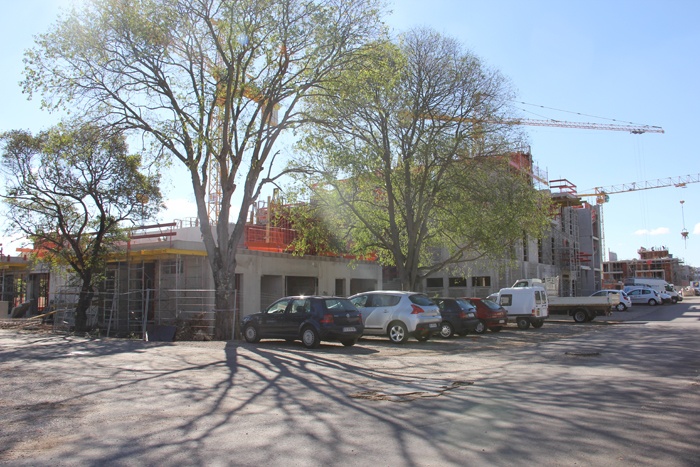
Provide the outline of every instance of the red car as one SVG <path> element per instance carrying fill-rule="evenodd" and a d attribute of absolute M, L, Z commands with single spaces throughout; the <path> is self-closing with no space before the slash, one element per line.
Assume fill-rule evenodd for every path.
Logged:
<path fill-rule="evenodd" d="M 494 332 L 499 332 L 503 327 L 507 325 L 507 311 L 497 303 L 489 299 L 475 298 L 463 298 L 477 308 L 476 309 L 476 315 L 479 319 L 479 323 L 474 331 L 479 334 L 483 334 L 487 328 Z"/>

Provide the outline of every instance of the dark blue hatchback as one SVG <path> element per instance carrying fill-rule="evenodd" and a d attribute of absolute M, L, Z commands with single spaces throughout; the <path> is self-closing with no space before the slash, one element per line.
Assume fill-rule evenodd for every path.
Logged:
<path fill-rule="evenodd" d="M 440 330 L 440 336 L 447 338 L 452 337 L 455 333 L 459 335 L 463 336 L 470 332 L 474 332 L 477 327 L 479 320 L 476 315 L 477 311 L 475 306 L 464 300 L 459 298 L 454 298 L 443 297 L 431 299 L 439 306 L 442 319 Z"/>
<path fill-rule="evenodd" d="M 268 307 L 265 311 L 243 317 L 242 322 L 242 329 L 245 340 L 251 344 L 265 338 L 278 339 L 284 339 L 288 341 L 299 340 L 308 348 L 314 348 L 319 346 L 321 341 L 339 341 L 345 346 L 353 346 L 362 334 L 364 329 L 360 312 L 350 300 L 340 297 L 308 296 L 290 296 L 278 300 Z"/>

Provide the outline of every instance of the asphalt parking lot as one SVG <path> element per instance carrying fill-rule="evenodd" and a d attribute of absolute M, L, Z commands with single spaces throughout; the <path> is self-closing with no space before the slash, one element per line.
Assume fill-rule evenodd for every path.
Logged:
<path fill-rule="evenodd" d="M 194 342 L 164 343 L 111 339 L 91 339 L 0 330 L 0 462 L 4 465 L 430 465 L 698 465 L 697 427 L 700 422 L 700 361 L 698 357 L 700 298 L 667 307 L 644 307 L 580 325 L 569 318 L 553 319 L 541 329 L 521 331 L 513 326 L 497 333 L 394 345 L 380 337 L 363 338 L 354 348 L 327 342 L 309 351 L 298 342 L 264 341 L 256 345 L 239 342 Z"/>

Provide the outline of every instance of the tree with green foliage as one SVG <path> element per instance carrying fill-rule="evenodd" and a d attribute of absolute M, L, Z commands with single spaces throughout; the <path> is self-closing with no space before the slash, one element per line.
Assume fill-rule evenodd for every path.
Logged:
<path fill-rule="evenodd" d="M 522 139 L 516 128 L 507 124 L 512 96 L 506 82 L 499 73 L 490 70 L 475 56 L 463 50 L 458 43 L 431 30 L 417 29 L 402 35 L 397 43 L 377 43 L 368 48 L 364 63 L 347 70 L 325 94 L 316 96 L 308 110 L 315 124 L 306 128 L 299 146 L 306 156 L 305 165 L 316 173 L 307 184 L 313 192 L 309 199 L 325 214 L 330 230 L 351 239 L 347 246 L 357 255 L 376 254 L 382 264 L 396 266 L 403 289 L 420 289 L 424 277 L 451 265 L 487 256 L 502 257 L 524 234 L 539 235 L 548 222 L 548 197 L 533 188 L 530 177 L 509 167 L 508 155 Z"/>
<path fill-rule="evenodd" d="M 41 260 L 65 266 L 76 275 L 79 281 L 79 294 L 75 314 L 75 332 L 87 331 L 87 312 L 100 281 L 109 255 L 124 245 L 126 227 L 153 217 L 161 207 L 161 199 L 158 176 L 144 174 L 141 156 L 128 154 L 125 139 L 121 134 L 108 134 L 97 127 L 86 125 L 62 125 L 35 135 L 25 131 L 12 131 L 0 135 L 1 168 L 6 182 L 2 198 L 7 205 L 8 231 L 22 234 L 33 241 L 36 249 L 42 254 Z"/>
<path fill-rule="evenodd" d="M 122 129 L 139 131 L 159 149 L 181 163 L 189 173 L 197 206 L 197 214 L 215 285 L 215 338 L 226 339 L 238 334 L 239 320 L 233 316 L 235 285 L 236 249 L 242 238 L 248 212 L 264 187 L 274 183 L 288 171 L 275 166 L 279 155 L 276 144 L 283 132 L 304 125 L 309 118 L 300 111 L 307 96 L 320 92 L 326 84 L 357 60 L 363 45 L 378 38 L 385 30 L 379 19 L 381 0 L 87 0 L 82 11 L 74 11 L 59 20 L 51 31 L 38 37 L 36 47 L 26 53 L 25 92 L 41 94 L 46 108 L 81 106 L 82 110 Z"/>

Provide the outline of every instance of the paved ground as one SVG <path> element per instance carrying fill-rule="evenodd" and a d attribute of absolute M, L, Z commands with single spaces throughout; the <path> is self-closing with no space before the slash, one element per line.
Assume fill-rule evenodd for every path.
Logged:
<path fill-rule="evenodd" d="M 700 298 L 664 307 L 641 307 L 581 325 L 569 319 L 553 320 L 538 330 L 520 331 L 511 326 L 500 333 L 396 346 L 381 338 L 364 339 L 352 349 L 325 343 L 318 350 L 305 350 L 301 344 L 269 341 L 254 345 L 233 342 L 187 343 L 159 343 L 110 339 L 90 340 L 71 337 L 0 330 L 0 463 L 10 465 L 488 465 L 697 465 L 700 453 L 697 442 L 700 423 Z"/>

